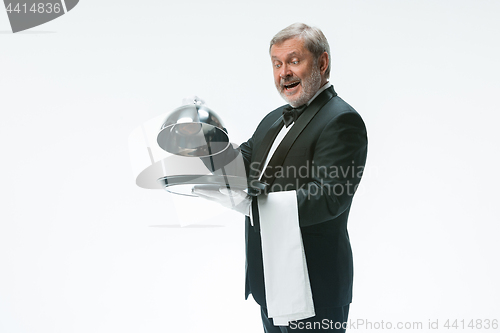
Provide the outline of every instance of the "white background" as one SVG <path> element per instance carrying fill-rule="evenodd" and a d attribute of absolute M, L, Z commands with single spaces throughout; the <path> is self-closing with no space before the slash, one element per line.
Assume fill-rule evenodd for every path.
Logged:
<path fill-rule="evenodd" d="M 498 125 L 500 74 L 500 1 L 492 1 L 268 1 L 108 1 L 82 0 L 73 10 L 58 19 L 20 34 L 11 34 L 6 11 L 0 11 L 0 100 L 1 190 L 0 231 L 0 333 L 105 332 L 262 332 L 258 307 L 252 300 L 244 301 L 244 235 L 242 218 L 234 212 L 221 212 L 219 219 L 203 220 L 203 210 L 194 205 L 175 206 L 169 193 L 137 188 L 132 175 L 127 145 L 129 133 L 143 122 L 178 107 L 185 96 L 198 95 L 223 118 L 234 143 L 246 140 L 266 113 L 283 104 L 273 85 L 268 43 L 275 33 L 297 20 L 320 27 L 330 41 L 333 57 L 331 80 L 340 96 L 358 110 L 366 122 L 369 138 L 367 170 L 353 204 L 349 225 L 355 262 L 355 286 L 350 318 L 375 322 L 422 321 L 425 328 L 429 319 L 443 324 L 446 319 L 500 319 L 498 190 Z M 199 214 L 201 228 L 180 228 L 177 214 Z"/>

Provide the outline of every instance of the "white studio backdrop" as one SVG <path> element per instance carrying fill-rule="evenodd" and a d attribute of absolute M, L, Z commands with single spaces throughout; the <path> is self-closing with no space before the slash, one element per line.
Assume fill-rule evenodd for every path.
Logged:
<path fill-rule="evenodd" d="M 82 0 L 70 13 L 52 22 L 12 35 L 6 13 L 0 10 L 0 142 L 2 154 L 0 229 L 0 333 L 149 332 L 262 332 L 258 307 L 252 300 L 244 301 L 244 232 L 242 216 L 194 199 L 180 203 L 162 190 L 143 190 L 136 186 L 129 161 L 128 137 L 132 130 L 146 121 L 178 107 L 184 97 L 198 95 L 223 118 L 232 142 L 241 143 L 250 137 L 263 115 L 284 103 L 274 88 L 267 44 L 275 33 L 298 20 L 322 28 L 332 47 L 332 82 L 337 92 L 362 115 L 368 128 L 369 146 L 366 172 L 353 204 L 349 225 L 355 263 L 355 286 L 350 318 L 378 322 L 423 322 L 425 332 L 428 321 L 455 319 L 500 319 L 499 311 L 498 224 L 498 121 L 500 1 L 254 1 L 245 3 L 233 1 L 104 1 Z M 179 227 L 186 217 L 196 222 L 190 227 Z M 364 326 L 349 331 L 372 331 Z"/>

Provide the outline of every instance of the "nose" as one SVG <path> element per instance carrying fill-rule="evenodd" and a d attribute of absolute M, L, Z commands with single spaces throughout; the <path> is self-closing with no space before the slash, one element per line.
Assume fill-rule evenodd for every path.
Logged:
<path fill-rule="evenodd" d="M 280 78 L 285 78 L 289 76 L 292 76 L 292 72 L 287 64 L 283 64 L 281 68 L 280 75 L 279 73 Z"/>

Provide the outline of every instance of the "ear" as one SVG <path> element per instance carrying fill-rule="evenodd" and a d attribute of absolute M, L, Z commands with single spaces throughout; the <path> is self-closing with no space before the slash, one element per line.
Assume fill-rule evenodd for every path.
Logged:
<path fill-rule="evenodd" d="M 321 54 L 318 60 L 318 63 L 320 71 L 322 76 L 324 75 L 328 67 L 329 61 L 329 57 L 327 52 L 323 52 L 325 53 Z"/>

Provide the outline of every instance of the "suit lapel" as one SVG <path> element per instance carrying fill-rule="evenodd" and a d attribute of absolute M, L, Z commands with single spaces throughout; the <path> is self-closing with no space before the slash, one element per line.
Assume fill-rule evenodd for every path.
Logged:
<path fill-rule="evenodd" d="M 272 170 L 277 166 L 281 166 L 291 147 L 297 138 L 322 107 L 330 100 L 337 95 L 332 86 L 317 96 L 309 106 L 304 111 L 304 112 L 295 123 L 290 130 L 285 136 L 277 148 L 269 162 L 268 166 Z M 260 180 L 271 186 L 275 179 L 275 172 L 269 175 L 264 174 Z"/>
<path fill-rule="evenodd" d="M 256 151 L 255 156 L 256 157 L 252 159 L 252 163 L 259 163 L 255 165 L 259 168 L 251 167 L 249 176 L 250 180 L 257 179 L 259 176 L 266 158 L 270 150 L 275 139 L 284 125 L 282 119 L 281 115 L 271 126 L 267 132 L 264 138 Z"/>

